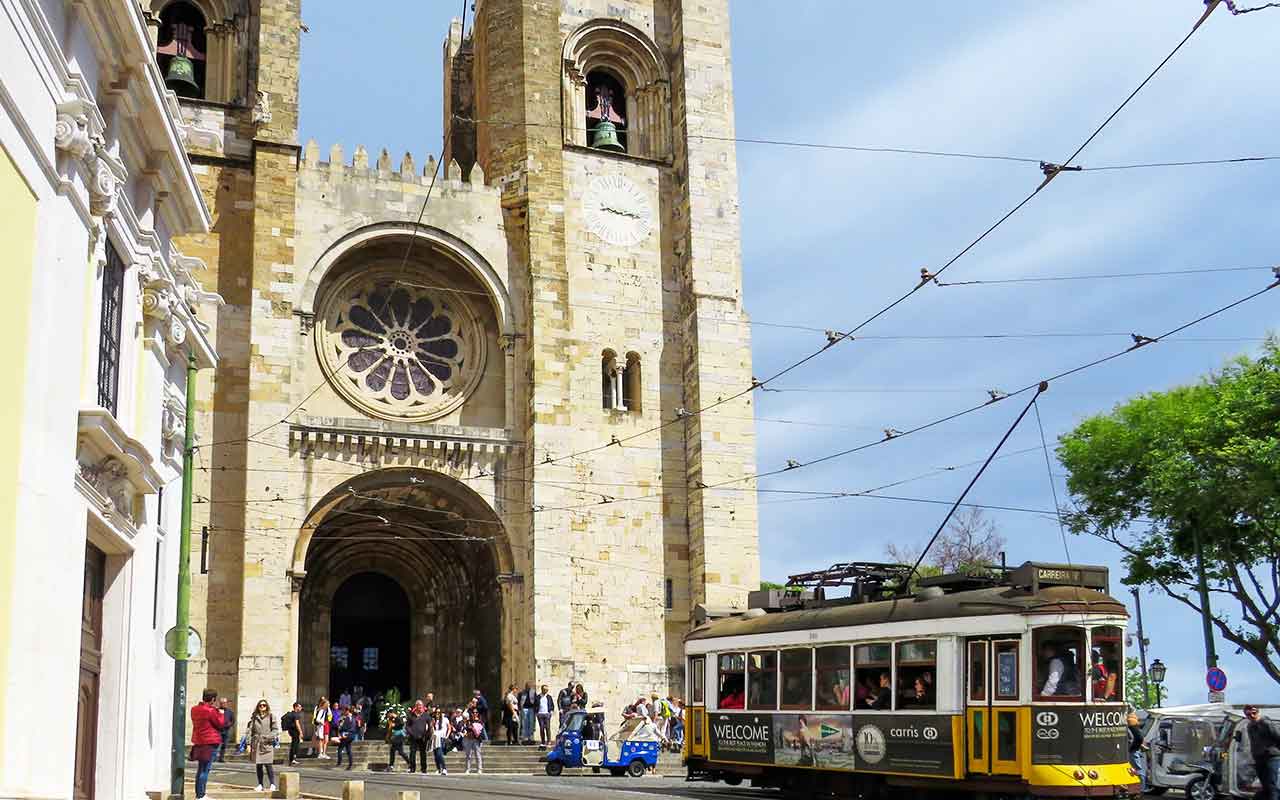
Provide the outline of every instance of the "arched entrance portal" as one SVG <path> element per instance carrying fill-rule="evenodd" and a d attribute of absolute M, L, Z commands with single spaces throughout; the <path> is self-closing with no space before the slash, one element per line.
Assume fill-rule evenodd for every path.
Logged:
<path fill-rule="evenodd" d="M 331 614 L 329 697 L 338 697 L 344 689 L 359 686 L 371 694 L 384 693 L 394 687 L 404 693 L 410 686 L 410 607 L 408 595 L 395 580 L 380 573 L 369 572 L 351 576 L 337 590 Z"/>
<path fill-rule="evenodd" d="M 313 509 L 299 538 L 294 573 L 306 571 L 299 596 L 298 690 L 305 703 L 359 684 L 374 693 L 396 687 L 404 697 L 418 697 L 430 691 L 443 702 L 463 701 L 477 687 L 491 694 L 500 683 L 503 642 L 500 573 L 510 571 L 510 557 L 501 523 L 487 502 L 469 488 L 446 475 L 419 469 L 389 469 L 364 474 L 335 488 Z"/>

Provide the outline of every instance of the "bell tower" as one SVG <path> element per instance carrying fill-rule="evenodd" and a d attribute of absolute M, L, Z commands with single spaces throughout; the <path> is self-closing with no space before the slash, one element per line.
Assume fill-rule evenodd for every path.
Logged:
<path fill-rule="evenodd" d="M 509 679 L 579 679 L 614 699 L 639 691 L 679 691 L 683 672 L 682 640 L 696 605 L 745 607 L 746 592 L 759 587 L 757 516 L 754 493 L 755 452 L 752 393 L 729 399 L 751 385 L 750 339 L 742 292 L 728 0 L 594 0 L 571 4 L 526 0 L 477 0 L 473 37 L 462 47 L 447 41 L 446 55 L 466 49 L 473 64 L 473 115 L 454 128 L 459 148 L 473 152 L 489 181 L 501 187 L 518 332 L 510 349 L 523 454 L 504 490 L 509 503 L 528 511 L 525 529 L 512 532 L 521 580 L 515 587 L 521 612 L 508 619 L 512 638 L 529 631 L 526 659 L 503 667 Z"/>
<path fill-rule="evenodd" d="M 246 709 L 259 698 L 291 695 L 282 649 L 287 634 L 256 623 L 253 609 L 288 603 L 287 565 L 275 551 L 264 551 L 249 531 L 269 524 L 247 499 L 263 497 L 273 474 L 249 469 L 251 463 L 263 464 L 261 449 L 244 441 L 290 411 L 285 387 L 294 364 L 286 343 L 293 330 L 293 243 L 298 147 L 297 130 L 300 3 L 296 0 L 147 0 L 147 19 L 156 39 L 158 65 L 178 97 L 187 130 L 186 146 L 214 220 L 211 232 L 179 242 L 182 251 L 203 261 L 200 280 L 225 300 L 209 334 L 222 358 L 215 374 L 201 373 L 198 379 L 198 451 L 195 496 L 215 500 L 194 506 L 193 527 L 191 623 L 202 633 L 206 649 L 191 664 L 191 687 L 215 686 Z"/>

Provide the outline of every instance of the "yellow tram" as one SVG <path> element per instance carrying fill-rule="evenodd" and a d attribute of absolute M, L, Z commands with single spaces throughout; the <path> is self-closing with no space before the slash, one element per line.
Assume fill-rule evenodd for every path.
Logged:
<path fill-rule="evenodd" d="M 977 793 L 1065 797 L 1138 796 L 1140 783 L 1128 760 L 1123 687 L 1125 606 L 1107 594 L 1107 568 L 1028 563 L 992 577 L 946 576 L 920 581 L 916 595 L 858 602 L 860 597 L 883 595 L 856 584 L 852 598 L 822 601 L 821 591 L 800 597 L 772 593 L 775 609 L 757 608 L 699 624 L 685 638 L 688 676 L 684 760 L 690 777 L 781 788 L 792 795 L 878 796 L 900 789 L 966 790 Z M 777 608 L 780 598 L 792 608 Z"/>

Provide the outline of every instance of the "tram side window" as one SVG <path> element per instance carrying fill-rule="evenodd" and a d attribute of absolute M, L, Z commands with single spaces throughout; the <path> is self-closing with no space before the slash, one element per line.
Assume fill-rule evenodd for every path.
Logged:
<path fill-rule="evenodd" d="M 968 644 L 969 653 L 968 660 L 968 701 L 973 702 L 982 702 L 987 700 L 987 665 L 986 660 L 988 643 L 984 641 L 973 641 Z"/>
<path fill-rule="evenodd" d="M 936 671 L 936 642 L 931 640 L 898 643 L 897 648 L 897 667 L 899 698 L 898 708 L 923 709 L 934 709 L 936 705 L 935 679 Z"/>
<path fill-rule="evenodd" d="M 748 695 L 747 708 L 755 710 L 776 710 L 778 706 L 777 699 L 777 660 L 778 656 L 776 651 L 750 652 L 747 657 L 748 669 Z"/>
<path fill-rule="evenodd" d="M 1123 630 L 1117 626 L 1096 627 L 1092 632 L 1089 678 L 1093 702 L 1118 702 L 1124 698 L 1123 679 Z"/>
<path fill-rule="evenodd" d="M 691 703 L 697 705 L 704 705 L 705 681 L 704 671 L 705 667 L 705 662 L 704 657 L 699 656 L 690 659 L 690 678 L 691 682 L 689 694 Z"/>
<path fill-rule="evenodd" d="M 886 643 L 857 645 L 854 649 L 854 704 L 856 709 L 889 710 L 892 702 L 891 657 L 890 645 Z"/>
<path fill-rule="evenodd" d="M 718 709 L 743 709 L 745 701 L 745 659 L 742 653 L 720 654 L 718 661 L 719 668 L 717 681 L 718 691 Z"/>
<path fill-rule="evenodd" d="M 848 646 L 816 647 L 815 654 L 816 696 L 816 709 L 821 710 L 849 710 L 851 697 L 850 680 L 850 650 Z"/>
<path fill-rule="evenodd" d="M 781 704 L 783 709 L 804 710 L 812 709 L 813 652 L 811 648 L 783 650 L 781 654 L 781 679 L 782 683 Z"/>
<path fill-rule="evenodd" d="M 1037 629 L 1034 634 L 1035 667 L 1033 685 L 1037 699 L 1083 699 L 1082 665 L 1085 652 L 1084 641 L 1084 632 L 1081 628 L 1069 626 L 1057 626 Z"/>

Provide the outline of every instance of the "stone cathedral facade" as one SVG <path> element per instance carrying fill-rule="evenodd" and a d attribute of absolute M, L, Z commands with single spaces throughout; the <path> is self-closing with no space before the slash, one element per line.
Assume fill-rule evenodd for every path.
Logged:
<path fill-rule="evenodd" d="M 161 70 L 178 81 L 190 155 L 214 221 L 209 233 L 182 239 L 182 250 L 208 265 L 201 282 L 224 299 L 210 335 L 222 360 L 200 376 L 192 624 L 203 634 L 204 650 L 192 664 L 191 686 L 213 686 L 247 710 L 259 698 L 310 703 L 349 686 L 457 700 L 480 688 L 494 701 L 508 682 L 582 683 L 613 707 L 641 691 L 683 692 L 682 641 L 696 605 L 741 607 L 759 579 L 752 393 L 750 346 L 742 295 L 728 0 L 478 0 L 466 31 L 456 20 L 443 44 L 444 123 L 451 132 L 439 164 L 432 158 L 298 139 L 298 75 L 301 10 L 298 0 L 154 0 L 149 9 Z"/>

